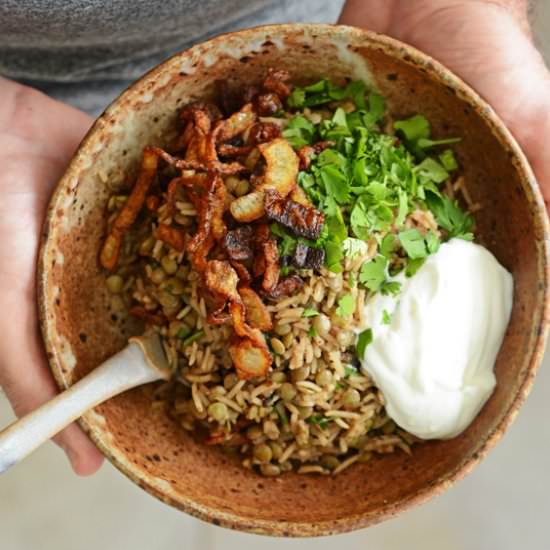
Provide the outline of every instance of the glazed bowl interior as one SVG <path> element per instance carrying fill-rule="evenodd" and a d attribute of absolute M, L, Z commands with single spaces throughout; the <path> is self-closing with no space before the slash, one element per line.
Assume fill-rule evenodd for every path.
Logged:
<path fill-rule="evenodd" d="M 512 317 L 496 366 L 498 384 L 492 397 L 466 432 L 452 440 L 429 442 L 415 447 L 412 457 L 400 452 L 375 458 L 367 464 L 357 464 L 337 476 L 306 476 L 289 473 L 277 478 L 265 478 L 241 467 L 238 458 L 196 442 L 163 412 L 151 409 L 153 386 L 142 387 L 115 398 L 83 416 L 81 424 L 98 446 L 120 470 L 149 492 L 172 505 L 214 523 L 239 529 L 281 535 L 318 535 L 350 530 L 377 522 L 444 489 L 467 472 L 502 434 L 525 396 L 542 355 L 548 292 L 545 212 L 533 176 L 520 150 L 489 107 L 459 80 L 429 58 L 388 38 L 351 28 L 314 25 L 282 25 L 248 30 L 219 37 L 174 57 L 133 85 L 100 117 L 80 147 L 53 197 L 47 220 L 39 271 L 39 299 L 42 327 L 51 367 L 60 387 L 66 387 L 125 345 L 127 337 L 141 328 L 126 322 L 105 291 L 104 278 L 96 260 L 104 233 L 108 183 L 134 174 L 145 144 L 164 144 L 174 128 L 178 108 L 194 100 L 213 97 L 215 80 L 226 79 L 232 87 L 259 81 L 269 67 L 289 69 L 295 83 L 306 83 L 322 77 L 362 79 L 385 96 L 390 113 L 396 118 L 421 113 L 431 120 L 434 136 L 462 136 L 456 150 L 471 197 L 483 207 L 475 216 L 480 240 L 514 276 L 515 290 Z"/>

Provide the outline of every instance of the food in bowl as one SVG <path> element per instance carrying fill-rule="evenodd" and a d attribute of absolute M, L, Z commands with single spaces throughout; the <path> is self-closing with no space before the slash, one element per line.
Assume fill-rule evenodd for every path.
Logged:
<path fill-rule="evenodd" d="M 472 252 L 474 224 L 471 213 L 482 206 L 472 203 L 451 147 L 458 137 L 431 138 L 429 123 L 421 114 L 393 122 L 386 112 L 383 98 L 358 81 L 334 83 L 327 79 L 292 89 L 287 71 L 270 70 L 263 82 L 238 92 L 221 83 L 218 103 L 196 102 L 180 110 L 181 132 L 163 149 L 152 145 L 144 149 L 142 165 L 134 184 L 115 191 L 109 201 L 108 233 L 100 255 L 100 264 L 108 271 L 107 288 L 127 305 L 129 313 L 161 333 L 175 380 L 158 390 L 159 406 L 167 406 L 182 428 L 195 432 L 210 445 L 222 445 L 242 455 L 243 465 L 270 477 L 293 469 L 301 473 L 337 474 L 357 461 L 369 461 L 373 453 L 406 452 L 422 437 L 452 437 L 470 423 L 494 388 L 493 365 L 510 315 L 512 285 L 510 276 L 486 250 L 493 276 L 490 280 L 503 313 L 497 321 L 486 314 L 477 330 L 451 335 L 473 352 L 460 356 L 458 370 L 437 372 L 441 356 L 419 355 L 412 370 L 384 360 L 394 347 L 414 340 L 399 341 L 399 325 L 415 326 L 414 310 L 433 311 L 434 298 L 458 289 L 468 297 L 469 288 L 458 276 L 454 287 L 439 286 L 435 259 L 466 249 L 466 266 L 475 268 L 477 256 Z M 427 292 L 414 295 L 414 280 L 425 281 Z M 474 289 L 483 272 L 465 270 L 480 276 L 466 279 Z M 445 396 L 453 395 L 453 407 L 445 408 Z M 438 318 L 426 315 L 432 327 Z M 437 394 L 439 407 L 430 407 Z M 493 332 L 484 333 L 492 320 Z M 483 389 L 470 399 L 479 384 Z M 445 330 L 437 334 L 445 343 Z M 422 276 L 435 270 L 436 277 Z"/>

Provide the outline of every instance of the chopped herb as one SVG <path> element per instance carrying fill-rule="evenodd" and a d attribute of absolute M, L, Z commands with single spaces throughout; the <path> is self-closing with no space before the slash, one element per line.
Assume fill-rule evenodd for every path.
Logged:
<path fill-rule="evenodd" d="M 201 338 L 204 334 L 204 330 L 200 330 L 187 337 L 183 340 L 183 346 L 187 346 L 191 344 Z"/>
<path fill-rule="evenodd" d="M 179 339 L 183 340 L 187 338 L 191 333 L 192 331 L 188 328 L 187 327 L 179 329 L 176 335 L 176 338 Z"/>
<path fill-rule="evenodd" d="M 313 416 L 309 416 L 306 420 L 307 423 L 318 425 L 321 429 L 325 429 L 328 425 L 328 424 L 331 420 L 331 419 L 321 415 L 311 415 Z"/>
<path fill-rule="evenodd" d="M 426 203 L 434 215 L 439 225 L 448 232 L 449 238 L 458 237 L 468 240 L 472 240 L 473 236 L 471 232 L 473 227 L 474 221 L 472 216 L 464 211 L 459 207 L 457 202 L 444 195 L 439 195 L 432 192 L 428 192 L 426 198 Z"/>
<path fill-rule="evenodd" d="M 338 300 L 338 306 L 336 310 L 336 314 L 341 317 L 348 317 L 352 315 L 355 309 L 355 302 L 351 294 L 347 294 L 343 296 Z"/>
<path fill-rule="evenodd" d="M 283 135 L 295 149 L 314 143 L 316 136 L 316 128 L 312 123 L 302 116 L 296 116 L 289 120 L 287 127 L 283 132 Z"/>
<path fill-rule="evenodd" d="M 426 259 L 425 257 L 423 258 L 413 259 L 409 261 L 406 267 L 405 272 L 406 277 L 412 277 L 420 268 L 425 263 Z"/>
<path fill-rule="evenodd" d="M 319 315 L 319 313 L 316 309 L 310 308 L 305 308 L 303 312 L 302 317 L 306 317 L 304 318 L 310 317 L 314 317 L 318 315 Z"/>
<path fill-rule="evenodd" d="M 373 292 L 378 291 L 386 278 L 386 269 L 388 262 L 387 258 L 381 255 L 371 260 L 363 263 L 360 271 L 359 278 L 360 283 L 364 284 L 367 288 Z"/>
<path fill-rule="evenodd" d="M 332 140 L 334 144 L 313 157 L 309 169 L 298 173 L 297 181 L 310 200 L 325 216 L 325 223 L 318 239 L 306 245 L 325 249 L 325 268 L 335 273 L 343 272 L 343 260 L 366 252 L 373 237 L 378 244 L 377 257 L 362 266 L 358 280 L 372 292 L 398 293 L 400 284 L 387 278 L 397 267 L 390 264 L 401 246 L 409 258 L 406 274 L 410 274 L 419 267 L 418 261 L 437 251 L 441 240 L 433 233 L 422 234 L 417 230 L 404 228 L 405 221 L 416 209 L 430 209 L 441 227 L 446 230 L 444 237 L 471 238 L 472 220 L 452 201 L 442 196 L 438 186 L 458 167 L 453 151 L 448 148 L 437 151 L 436 147 L 457 142 L 455 137 L 432 138 L 429 120 L 419 114 L 394 122 L 394 128 L 400 138 L 382 133 L 378 125 L 385 112 L 384 100 L 360 81 L 353 81 L 341 87 L 324 78 L 308 86 L 295 88 L 288 100 L 288 106 L 297 109 L 324 105 L 336 101 L 354 102 L 355 111 L 342 104 L 335 109 L 331 118 L 314 123 L 299 113 L 289 120 L 283 134 L 295 148 L 322 140 Z M 298 242 L 302 242 L 277 224 L 272 224 L 272 232 L 277 235 L 280 256 L 292 256 Z"/>
<path fill-rule="evenodd" d="M 350 271 L 349 273 L 348 280 L 348 285 L 351 287 L 349 288 L 354 288 L 356 285 L 356 280 L 354 272 Z"/>
<path fill-rule="evenodd" d="M 345 376 L 344 374 L 344 379 L 348 379 L 352 376 L 358 375 L 358 372 L 357 368 L 351 365 L 346 365 L 344 368 Z"/>
<path fill-rule="evenodd" d="M 274 408 L 282 424 L 285 425 L 289 423 L 289 421 L 285 411 L 284 406 L 279 403 L 274 407 Z"/>
<path fill-rule="evenodd" d="M 420 148 L 425 149 L 440 145 L 453 144 L 461 141 L 461 138 L 447 138 L 436 140 L 425 138 L 421 138 L 416 142 Z"/>
<path fill-rule="evenodd" d="M 440 242 L 437 236 L 433 232 L 428 232 L 425 237 L 415 228 L 399 232 L 399 239 L 403 248 L 409 257 L 413 260 L 423 258 L 430 254 L 434 253 L 438 250 Z"/>
<path fill-rule="evenodd" d="M 394 296 L 400 292 L 401 288 L 401 284 L 397 281 L 385 281 L 380 288 L 380 291 L 382 295 L 390 295 Z"/>
<path fill-rule="evenodd" d="M 417 141 L 422 138 L 429 138 L 430 134 L 430 125 L 428 120 L 423 115 L 415 115 L 408 119 L 397 121 L 395 121 L 393 125 L 395 129 L 399 131 L 408 141 L 413 142 Z"/>
<path fill-rule="evenodd" d="M 367 329 L 360 333 L 357 342 L 356 351 L 357 349 L 357 355 L 359 359 L 363 359 L 365 352 L 367 346 L 372 343 L 373 339 L 373 334 L 372 329 Z"/>
<path fill-rule="evenodd" d="M 383 311 L 382 320 L 382 324 L 390 325 L 391 323 L 391 316 L 387 310 L 385 308 Z"/>
<path fill-rule="evenodd" d="M 342 246 L 343 252 L 346 257 L 352 258 L 359 254 L 365 254 L 368 249 L 367 243 L 363 240 L 355 238 L 349 237 L 342 242 Z"/>
<path fill-rule="evenodd" d="M 413 169 L 421 175 L 437 184 L 444 182 L 448 179 L 449 175 L 446 169 L 436 160 L 430 157 L 428 157 Z"/>
<path fill-rule="evenodd" d="M 308 337 L 309 335 L 312 339 L 313 338 L 317 336 L 317 332 L 314 327 L 311 327 L 308 332 Z"/>
<path fill-rule="evenodd" d="M 332 241 L 327 241 L 325 245 L 325 255 L 326 266 L 328 270 L 335 273 L 339 273 L 343 271 L 341 261 L 343 257 L 343 253 L 340 244 Z"/>
<path fill-rule="evenodd" d="M 389 260 L 398 246 L 398 237 L 394 234 L 387 234 L 382 240 L 380 247 L 380 253 Z"/>
<path fill-rule="evenodd" d="M 449 172 L 453 171 L 458 169 L 458 164 L 455 157 L 454 153 L 452 149 L 445 149 L 438 157 L 444 168 Z"/>
<path fill-rule="evenodd" d="M 280 274 L 283 278 L 284 277 L 288 276 L 291 271 L 291 267 L 289 266 L 282 266 L 280 269 Z"/>

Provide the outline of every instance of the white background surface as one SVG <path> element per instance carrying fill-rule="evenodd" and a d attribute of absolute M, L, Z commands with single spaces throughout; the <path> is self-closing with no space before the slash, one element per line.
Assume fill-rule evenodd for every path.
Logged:
<path fill-rule="evenodd" d="M 23 463 L 0 478 L 0 550 L 234 550 L 252 548 L 259 550 L 328 550 L 334 548 L 380 550 L 550 550 L 550 417 L 550 354 L 547 354 L 529 398 L 516 421 L 499 444 L 472 474 L 445 494 L 390 521 L 370 529 L 336 537 L 300 540 L 281 540 L 242 534 L 207 525 L 164 505 L 134 485 L 108 463 L 95 477 L 83 479 L 74 477 L 62 452 L 48 443 Z M 536 22 L 540 42 L 550 60 L 550 41 L 541 29 L 550 29 L 550 0 L 541 0 Z M 0 393 L 0 426 L 5 426 L 14 418 L 8 404 Z"/>

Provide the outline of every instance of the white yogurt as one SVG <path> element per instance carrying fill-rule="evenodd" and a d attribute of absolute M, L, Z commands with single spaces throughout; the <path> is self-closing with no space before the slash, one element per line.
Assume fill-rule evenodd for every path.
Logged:
<path fill-rule="evenodd" d="M 454 239 L 442 245 L 438 252 L 428 257 L 425 263 L 413 277 L 407 278 L 401 274 L 394 279 L 403 284 L 398 297 L 375 295 L 365 306 L 366 317 L 373 332 L 373 341 L 366 349 L 361 366 L 374 380 L 385 396 L 388 415 L 402 428 L 423 439 L 451 438 L 461 433 L 473 420 L 493 391 L 496 381 L 493 369 L 510 317 L 513 298 L 513 280 L 511 274 L 501 266 L 490 252 L 481 246 L 459 239 Z"/>

